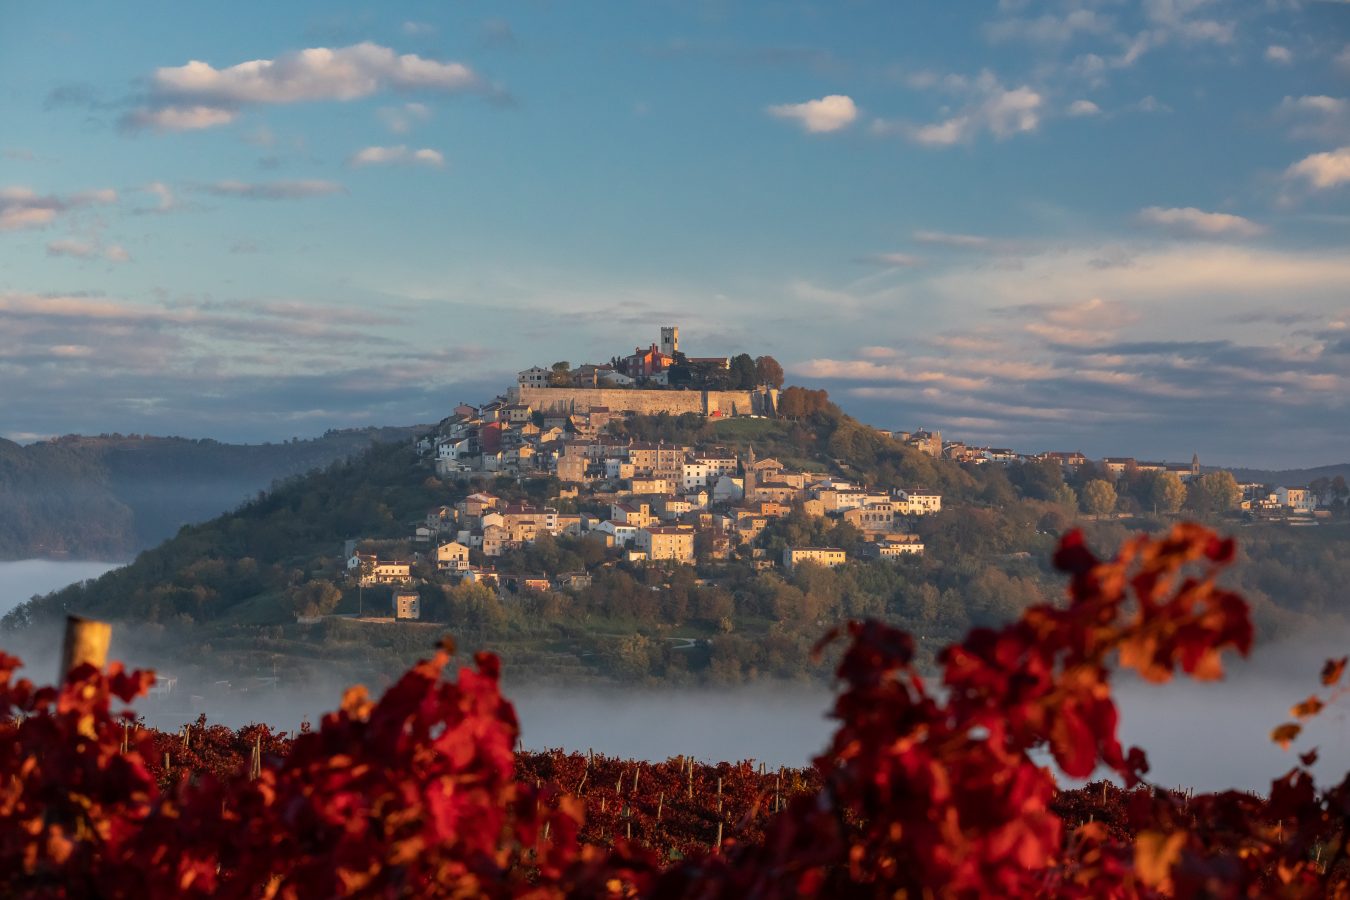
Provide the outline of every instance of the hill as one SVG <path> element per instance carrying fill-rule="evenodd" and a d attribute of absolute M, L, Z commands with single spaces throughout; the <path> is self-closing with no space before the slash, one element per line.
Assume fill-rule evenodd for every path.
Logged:
<path fill-rule="evenodd" d="M 1280 470 L 1270 470 L 1239 468 L 1230 470 L 1239 481 L 1267 484 L 1275 486 L 1299 487 L 1308 485 L 1320 479 L 1332 480 L 1338 477 L 1350 480 L 1350 462 L 1304 469 Z"/>
<path fill-rule="evenodd" d="M 695 415 L 638 417 L 610 426 L 618 437 L 758 453 L 802 471 L 823 472 L 884 491 L 920 486 L 942 493 L 942 509 L 906 522 L 927 548 L 921 556 L 868 560 L 864 533 L 840 517 L 808 514 L 799 503 L 723 558 L 697 542 L 695 565 L 645 564 L 592 536 L 546 535 L 473 564 L 496 567 L 499 589 L 451 578 L 424 557 L 411 567 L 422 620 L 413 624 L 388 620 L 392 588 L 360 585 L 348 575 L 343 542 L 357 538 L 386 559 L 410 558 L 413 529 L 432 511 L 488 490 L 506 504 L 547 504 L 563 515 L 609 516 L 609 502 L 600 495 L 574 495 L 544 470 L 518 479 L 489 472 L 440 476 L 410 441 L 373 445 L 362 454 L 279 484 L 229 513 L 187 528 L 118 571 L 25 604 L 3 619 L 5 630 L 33 635 L 54 627 L 68 611 L 130 623 L 139 656 L 205 682 L 262 675 L 289 680 L 327 676 L 379 685 L 409 665 L 442 630 L 500 654 L 514 680 L 727 683 L 766 678 L 824 677 L 829 662 L 812 662 L 810 649 L 831 624 L 848 618 L 879 617 L 919 635 L 918 659 L 931 665 L 933 651 L 973 626 L 998 625 L 1031 604 L 1055 600 L 1065 589 L 1050 560 L 1059 532 L 1079 524 L 1099 551 L 1112 550 L 1133 533 L 1168 528 L 1178 515 L 1152 513 L 1151 480 L 1139 473 L 1115 481 L 1117 514 L 1086 517 L 1077 508 L 1101 474 L 1061 469 L 1055 462 L 966 466 L 928 456 L 844 415 L 820 395 L 819 401 L 792 418 L 711 420 Z M 1347 607 L 1338 588 L 1350 579 L 1350 529 L 1339 521 L 1309 529 L 1254 522 L 1241 530 L 1241 560 L 1229 577 L 1250 599 L 1263 638 L 1286 637 L 1317 622 L 1322 631 L 1343 626 Z M 806 565 L 789 572 L 774 564 L 789 545 L 845 548 L 850 561 L 835 570 Z M 1236 528 L 1241 522 L 1199 505 L 1185 513 Z"/>
<path fill-rule="evenodd" d="M 234 508 L 280 479 L 300 474 L 363 451 L 375 441 L 408 440 L 418 428 L 367 428 L 331 431 L 319 438 L 257 445 L 232 444 L 186 438 L 112 435 L 63 437 L 25 446 L 0 439 L 0 559 L 51 557 L 110 560 L 125 559 L 172 536 L 185 524 L 202 521 Z"/>

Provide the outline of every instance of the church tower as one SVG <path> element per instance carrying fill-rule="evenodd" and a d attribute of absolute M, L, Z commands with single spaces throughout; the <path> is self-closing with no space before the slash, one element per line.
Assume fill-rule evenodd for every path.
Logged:
<path fill-rule="evenodd" d="M 755 466 L 756 460 L 753 445 L 750 445 L 744 466 L 743 493 L 746 500 L 753 499 L 756 477 Z"/>
<path fill-rule="evenodd" d="M 663 354 L 672 358 L 679 349 L 679 331 L 677 326 L 668 326 L 660 328 L 660 349 Z"/>
<path fill-rule="evenodd" d="M 1195 453 L 1193 453 L 1193 458 L 1191 464 L 1191 474 L 1193 478 L 1200 476 L 1200 464 L 1198 456 L 1198 452 Z"/>

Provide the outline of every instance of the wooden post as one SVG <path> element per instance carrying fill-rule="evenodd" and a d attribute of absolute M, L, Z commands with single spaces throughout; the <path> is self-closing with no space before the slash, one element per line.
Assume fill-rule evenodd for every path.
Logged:
<path fill-rule="evenodd" d="M 61 665 L 60 680 L 64 681 L 71 670 L 83 664 L 88 663 L 100 669 L 105 665 L 111 634 L 111 627 L 109 623 L 68 615 L 64 636 Z"/>
<path fill-rule="evenodd" d="M 257 735 L 255 745 L 252 751 L 250 770 L 250 779 L 259 779 L 261 772 L 261 735 Z"/>
<path fill-rule="evenodd" d="M 662 817 L 663 806 L 664 802 L 664 794 L 663 792 L 659 794 L 657 816 L 656 814 L 657 821 L 660 821 Z"/>

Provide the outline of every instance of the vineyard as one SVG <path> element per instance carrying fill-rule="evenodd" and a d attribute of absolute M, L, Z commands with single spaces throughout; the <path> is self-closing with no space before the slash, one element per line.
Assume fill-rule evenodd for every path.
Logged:
<path fill-rule="evenodd" d="M 81 665 L 59 687 L 38 687 L 14 677 L 20 661 L 0 655 L 0 894 L 7 896 L 191 897 L 466 896 L 525 897 L 796 897 L 801 896 L 1350 897 L 1350 778 L 1319 788 L 1309 771 L 1317 750 L 1302 748 L 1264 796 L 1233 792 L 1197 796 L 1150 786 L 1146 754 L 1120 745 L 1110 683 L 1114 667 L 1131 669 L 1149 681 L 1222 678 L 1224 652 L 1247 653 L 1254 638 L 1247 605 L 1214 581 L 1234 555 L 1233 543 L 1195 525 L 1181 525 L 1164 538 L 1135 537 L 1111 560 L 1097 560 L 1074 532 L 1063 538 L 1055 563 L 1070 579 L 1067 603 L 1032 607 L 1003 629 L 978 629 L 940 654 L 939 690 L 916 670 L 909 635 L 878 622 L 852 623 L 824 641 L 844 641 L 833 741 L 808 769 L 769 770 L 750 762 L 710 766 L 681 757 L 651 764 L 562 751 L 518 754 L 515 710 L 499 691 L 499 663 L 488 653 L 447 678 L 455 649 L 447 642 L 375 701 L 357 686 L 314 728 L 286 736 L 257 725 L 236 731 L 200 719 L 174 734 L 145 728 L 122 706 L 148 690 L 151 674 Z M 1296 703 L 1271 739 L 1291 747 L 1306 720 L 1345 696 L 1345 658 L 1325 663 L 1319 691 Z M 1058 789 L 1055 770 L 1072 779 L 1111 775 L 1077 790 Z"/>

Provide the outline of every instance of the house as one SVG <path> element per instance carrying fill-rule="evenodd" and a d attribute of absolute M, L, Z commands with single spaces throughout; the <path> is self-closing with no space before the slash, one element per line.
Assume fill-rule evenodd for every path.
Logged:
<path fill-rule="evenodd" d="M 453 541 L 439 545 L 436 550 L 436 560 L 437 568 L 442 571 L 454 570 L 459 571 L 466 570 L 469 566 L 469 548 L 463 544 Z"/>
<path fill-rule="evenodd" d="M 845 550 L 838 548 L 810 547 L 786 547 L 783 553 L 783 567 L 790 572 L 798 565 L 804 563 L 810 563 L 828 568 L 832 568 L 843 565 L 847 560 Z"/>
<path fill-rule="evenodd" d="M 635 526 L 606 520 L 595 526 L 592 531 L 607 535 L 611 546 L 628 547 L 636 538 L 639 529 Z"/>
<path fill-rule="evenodd" d="M 500 416 L 507 422 L 513 424 L 520 424 L 531 422 L 533 411 L 531 407 L 527 404 L 510 404 L 502 408 Z"/>
<path fill-rule="evenodd" d="M 884 504 L 872 504 L 847 510 L 843 514 L 844 521 L 865 532 L 876 531 L 883 531 L 891 528 L 894 522 L 895 512 L 891 503 Z"/>
<path fill-rule="evenodd" d="M 376 584 L 405 584 L 411 582 L 411 563 L 400 561 L 383 561 L 375 560 L 360 581 L 361 584 L 366 586 Z"/>
<path fill-rule="evenodd" d="M 864 551 L 870 556 L 881 559 L 892 559 L 904 556 L 920 555 L 924 553 L 925 545 L 917 535 L 889 535 L 872 543 L 864 545 Z"/>
<path fill-rule="evenodd" d="M 694 528 L 686 525 L 662 526 L 651 525 L 639 530 L 635 540 L 636 548 L 647 554 L 647 558 L 653 561 L 667 560 L 685 563 L 694 561 Z"/>
<path fill-rule="evenodd" d="M 711 499 L 713 503 L 732 502 L 741 499 L 744 495 L 744 479 L 723 475 L 717 479 L 713 487 Z"/>
<path fill-rule="evenodd" d="M 1118 477 L 1129 471 L 1137 469 L 1138 465 L 1137 461 L 1131 457 L 1105 457 L 1102 462 L 1103 467 L 1108 473 L 1114 477 Z"/>
<path fill-rule="evenodd" d="M 941 494 L 922 488 L 915 488 L 907 490 L 897 490 L 895 508 L 898 513 L 905 515 L 923 515 L 934 514 L 941 511 Z"/>
<path fill-rule="evenodd" d="M 558 589 L 575 590 L 582 590 L 590 588 L 592 584 L 592 576 L 584 571 L 560 573 L 555 581 L 555 585 Z"/>
<path fill-rule="evenodd" d="M 410 621 L 420 619 L 420 597 L 415 591 L 396 591 L 393 596 L 394 618 L 401 621 Z"/>
<path fill-rule="evenodd" d="M 551 370 L 536 366 L 518 373 L 517 382 L 519 386 L 538 388 L 548 387 L 552 373 Z"/>
<path fill-rule="evenodd" d="M 1275 489 L 1276 499 L 1279 505 L 1295 512 L 1304 513 L 1311 513 L 1316 509 L 1317 499 L 1311 490 L 1305 487 L 1281 487 Z"/>
<path fill-rule="evenodd" d="M 611 504 L 610 518 L 612 522 L 630 525 L 636 528 L 641 528 L 655 521 L 656 517 L 652 514 L 650 504 L 645 501 L 635 501 Z"/>

